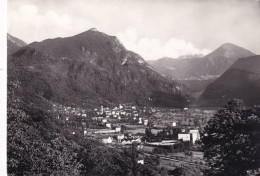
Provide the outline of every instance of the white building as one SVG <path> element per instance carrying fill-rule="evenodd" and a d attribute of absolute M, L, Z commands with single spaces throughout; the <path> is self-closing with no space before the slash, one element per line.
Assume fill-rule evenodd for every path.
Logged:
<path fill-rule="evenodd" d="M 106 127 L 109 128 L 111 128 L 111 123 L 106 123 Z"/>
<path fill-rule="evenodd" d="M 142 118 L 139 118 L 139 122 L 137 123 L 142 124 Z"/>
<path fill-rule="evenodd" d="M 104 112 L 103 106 L 101 106 L 101 114 L 105 113 Z"/>
<path fill-rule="evenodd" d="M 177 126 L 176 122 L 173 122 L 172 125 L 172 127 L 176 127 Z"/>
<path fill-rule="evenodd" d="M 148 124 L 148 120 L 146 118 L 144 121 L 144 125 L 147 126 Z"/>
<path fill-rule="evenodd" d="M 124 134 L 118 134 L 117 137 L 118 142 L 121 142 L 124 138 L 125 137 Z"/>
<path fill-rule="evenodd" d="M 110 129 L 92 129 L 91 132 L 97 134 L 105 134 L 110 133 L 114 133 L 117 131 Z"/>
<path fill-rule="evenodd" d="M 200 139 L 200 137 L 199 130 L 193 129 L 195 130 L 191 130 L 189 131 L 191 135 L 192 143 L 193 144 L 195 144 L 196 141 Z"/>
<path fill-rule="evenodd" d="M 133 117 L 138 117 L 140 115 L 137 113 L 132 114 L 135 116 Z"/>
<path fill-rule="evenodd" d="M 106 144 L 108 144 L 112 143 L 113 140 L 112 137 L 109 136 L 108 138 L 104 139 L 102 139 L 102 142 Z"/>
<path fill-rule="evenodd" d="M 178 140 L 182 140 L 181 139 L 184 141 L 190 141 L 190 134 L 188 133 L 179 133 L 178 136 Z"/>
<path fill-rule="evenodd" d="M 115 130 L 117 132 L 121 132 L 121 127 L 116 127 Z"/>
<path fill-rule="evenodd" d="M 138 159 L 137 162 L 138 164 L 142 164 L 143 166 L 144 162 L 144 159 Z"/>

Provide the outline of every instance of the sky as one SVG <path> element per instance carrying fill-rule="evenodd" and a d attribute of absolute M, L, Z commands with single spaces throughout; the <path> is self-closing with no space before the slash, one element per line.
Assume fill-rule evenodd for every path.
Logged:
<path fill-rule="evenodd" d="M 260 0 L 7 0 L 7 31 L 12 35 L 28 43 L 35 41 L 41 41 L 45 39 L 51 38 L 72 36 L 90 29 L 94 28 L 109 35 L 117 36 L 126 48 L 139 54 L 146 60 L 155 60 L 164 57 L 176 58 L 185 55 L 205 55 L 227 42 L 232 43 L 247 49 L 257 54 L 260 54 Z"/>

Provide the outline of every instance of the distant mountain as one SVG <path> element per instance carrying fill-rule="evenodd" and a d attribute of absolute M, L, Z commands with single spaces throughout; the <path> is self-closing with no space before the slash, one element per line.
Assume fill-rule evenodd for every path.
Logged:
<path fill-rule="evenodd" d="M 260 55 L 245 58 L 241 58 L 236 61 L 223 75 L 214 82 L 208 86 L 204 93 L 200 96 L 199 103 L 200 105 L 215 106 L 221 106 L 225 104 L 229 100 L 236 98 L 243 99 L 247 105 L 251 105 L 260 104 Z"/>
<path fill-rule="evenodd" d="M 23 41 L 17 38 L 12 36 L 9 34 L 7 34 L 7 54 L 9 55 L 13 53 L 22 47 L 26 45 L 27 44 Z"/>
<path fill-rule="evenodd" d="M 204 57 L 200 55 L 193 55 L 183 56 L 176 59 L 170 58 L 164 58 L 154 61 L 147 62 L 153 67 L 161 74 L 169 79 L 174 80 L 180 83 L 185 85 L 190 91 L 192 96 L 196 99 L 203 93 L 208 85 L 213 82 L 221 75 L 239 58 L 251 56 L 255 55 L 255 54 L 247 50 L 233 44 L 227 43 L 222 45 L 214 51 Z"/>
<path fill-rule="evenodd" d="M 255 54 L 245 49 L 230 43 L 227 43 L 222 45 L 214 51 L 207 55 L 203 57 L 199 56 L 189 56 L 189 58 L 179 58 L 175 59 L 169 58 L 163 58 L 156 61 L 149 62 L 158 72 L 174 80 L 205 80 L 219 77 L 221 75 L 239 58 L 247 57 L 255 55 Z"/>
<path fill-rule="evenodd" d="M 182 107 L 188 104 L 190 97 L 185 87 L 177 83 L 168 80 L 159 74 L 136 53 L 126 50 L 116 37 L 107 35 L 94 29 L 91 29 L 75 36 L 64 38 L 48 39 L 41 42 L 34 42 L 20 49 L 9 58 L 8 63 L 10 79 L 18 78 L 22 83 L 24 90 L 21 91 L 22 94 L 28 93 L 43 97 L 48 100 L 70 105 L 75 104 L 81 106 L 92 106 L 94 105 L 133 102 L 142 105 L 169 106 Z"/>
<path fill-rule="evenodd" d="M 207 86 L 216 80 L 217 79 L 209 79 L 205 80 L 177 80 L 175 81 L 186 86 L 188 90 L 194 99 L 197 100 L 200 96 L 205 90 Z"/>

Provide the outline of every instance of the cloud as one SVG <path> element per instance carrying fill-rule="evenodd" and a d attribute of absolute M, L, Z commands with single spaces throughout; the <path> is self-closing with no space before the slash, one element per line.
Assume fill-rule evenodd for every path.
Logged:
<path fill-rule="evenodd" d="M 17 36 L 22 39 L 29 43 L 35 41 L 40 41 L 49 38 L 59 37 L 63 37 L 71 35 L 74 35 L 83 31 L 87 28 L 87 29 L 93 27 L 92 22 L 79 18 L 75 19 L 67 14 L 58 14 L 57 12 L 50 10 L 43 12 L 45 13 L 41 13 L 37 6 L 30 4 L 21 5 L 17 11 L 13 11 L 8 14 L 8 30 L 12 35 Z"/>
<path fill-rule="evenodd" d="M 49 38 L 72 36 L 94 27 L 103 32 L 109 35 L 119 35 L 122 42 L 129 49 L 139 53 L 146 59 L 153 59 L 159 57 L 168 56 L 173 57 L 185 54 L 198 53 L 206 53 L 208 49 L 213 50 L 227 42 L 236 44 L 258 54 L 260 53 L 260 32 L 260 21 L 259 0 L 234 0 L 230 1 L 224 0 L 202 0 L 198 1 L 190 0 L 181 1 L 177 0 L 161 0 L 157 1 L 145 0 L 124 0 L 126 1 L 114 0 L 107 1 L 101 0 L 57 0 L 53 1 L 33 0 L 8 0 L 7 12 L 8 14 L 8 32 L 13 35 L 27 42 L 38 41 Z"/>
<path fill-rule="evenodd" d="M 201 49 L 197 48 L 190 42 L 188 42 L 184 40 L 176 38 L 171 38 L 167 41 L 163 43 L 158 39 L 157 38 L 139 37 L 137 32 L 135 28 L 131 27 L 129 27 L 123 32 L 117 34 L 117 36 L 127 49 L 134 51 L 141 55 L 144 59 L 149 60 L 153 60 L 158 59 L 163 57 L 167 57 L 176 58 L 180 56 L 187 55 L 193 55 L 197 54 L 204 55 L 208 54 L 211 51 L 207 49 Z"/>

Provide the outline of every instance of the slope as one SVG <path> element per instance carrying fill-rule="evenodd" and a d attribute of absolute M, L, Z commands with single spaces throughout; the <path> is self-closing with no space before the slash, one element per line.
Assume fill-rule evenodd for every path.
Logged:
<path fill-rule="evenodd" d="M 238 59 L 223 75 L 214 82 L 208 86 L 204 93 L 201 96 L 199 100 L 199 104 L 202 105 L 217 106 L 221 106 L 231 99 L 236 98 L 243 99 L 247 105 L 251 105 L 260 104 L 260 55 L 250 57 Z"/>
<path fill-rule="evenodd" d="M 34 42 L 21 49 L 11 56 L 9 60 L 9 65 L 18 70 L 20 74 L 17 74 L 23 83 L 26 92 L 32 92 L 49 100 L 58 102 L 64 104 L 76 104 L 80 106 L 96 106 L 102 104 L 107 104 L 133 102 L 139 105 L 174 106 L 178 107 L 187 105 L 190 97 L 187 92 L 184 86 L 167 80 L 155 71 L 137 54 L 127 50 L 123 46 L 116 37 L 110 36 L 100 32 L 99 33 L 95 28 L 74 36 L 65 38 L 50 39 L 40 42 Z"/>
<path fill-rule="evenodd" d="M 7 34 L 7 55 L 9 55 L 13 53 L 22 47 L 26 45 L 27 44 L 23 41 L 17 38 L 12 36 L 9 34 Z"/>

